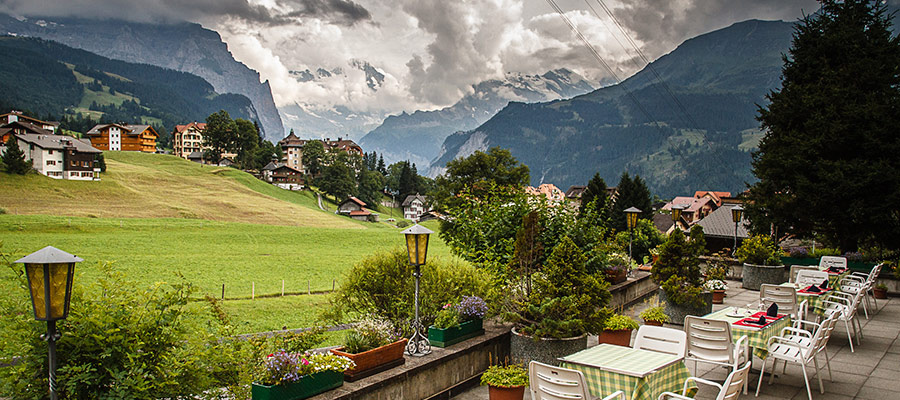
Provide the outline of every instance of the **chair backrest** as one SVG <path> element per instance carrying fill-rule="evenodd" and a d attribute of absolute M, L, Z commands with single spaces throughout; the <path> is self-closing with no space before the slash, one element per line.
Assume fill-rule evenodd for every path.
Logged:
<path fill-rule="evenodd" d="M 778 313 L 785 314 L 796 315 L 798 305 L 796 291 L 794 287 L 769 284 L 761 284 L 759 294 L 761 303 L 767 308 L 773 303 L 778 304 Z"/>
<path fill-rule="evenodd" d="M 531 361 L 529 365 L 529 382 L 532 400 L 560 400 L 591 399 L 584 376 L 580 371 L 559 367 L 552 366 L 535 361 Z"/>
<path fill-rule="evenodd" d="M 694 316 L 686 316 L 684 322 L 684 328 L 687 338 L 687 356 L 693 359 L 731 364 L 735 363 L 734 352 L 730 323 L 727 321 L 710 319 Z"/>
<path fill-rule="evenodd" d="M 828 280 L 829 276 L 827 272 L 815 269 L 813 270 L 800 270 L 794 282 L 798 284 L 800 288 L 807 287 L 811 285 L 820 285 L 823 281 Z"/>
<path fill-rule="evenodd" d="M 816 352 L 822 351 L 826 348 L 828 340 L 829 340 L 837 322 L 835 314 L 824 320 L 820 325 L 818 331 L 823 331 L 815 348 Z"/>
<path fill-rule="evenodd" d="M 749 372 L 752 361 L 748 361 L 745 365 L 736 370 L 732 371 L 726 379 L 720 392 L 716 399 L 717 400 L 736 400 L 740 395 L 745 383 L 749 378 Z"/>
<path fill-rule="evenodd" d="M 638 329 L 633 348 L 659 352 L 674 355 L 681 357 L 685 357 L 687 337 L 685 331 L 657 326 L 643 325 Z"/>
<path fill-rule="evenodd" d="M 822 270 L 828 269 L 829 267 L 846 268 L 847 266 L 847 260 L 845 257 L 835 256 L 821 256 L 819 264 L 819 269 Z"/>
<path fill-rule="evenodd" d="M 870 285 L 874 285 L 875 282 L 882 268 L 883 264 L 879 264 L 875 265 L 870 272 L 867 281 Z"/>
<path fill-rule="evenodd" d="M 797 265 L 791 265 L 790 272 L 789 281 L 793 283 L 797 282 L 798 273 L 801 271 L 808 270 L 815 271 L 819 271 L 819 268 L 817 266 Z"/>

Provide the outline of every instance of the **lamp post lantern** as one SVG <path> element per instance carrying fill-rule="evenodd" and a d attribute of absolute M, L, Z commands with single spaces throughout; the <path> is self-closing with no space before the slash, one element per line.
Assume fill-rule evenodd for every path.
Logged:
<path fill-rule="evenodd" d="M 685 205 L 681 204 L 682 205 L 673 205 L 671 208 L 671 215 L 673 222 L 677 224 L 677 221 L 680 220 L 683 209 L 684 211 Z"/>
<path fill-rule="evenodd" d="M 734 245 L 732 255 L 733 256 L 735 255 L 737 246 L 737 236 L 738 226 L 742 219 L 744 209 L 741 205 L 737 205 L 731 209 L 732 214 L 732 218 L 735 225 L 734 234 Z"/>
<path fill-rule="evenodd" d="M 421 272 L 420 266 L 425 265 L 426 259 L 429 235 L 434 232 L 418 224 L 416 224 L 402 232 L 406 237 L 406 243 L 410 266 L 411 265 L 415 267 L 414 275 L 415 279 L 415 295 L 414 299 L 415 309 L 414 320 L 412 326 L 414 332 L 408 342 L 406 350 L 407 354 L 414 356 L 423 356 L 431 353 L 431 346 L 429 340 L 422 332 L 424 328 L 419 319 L 419 291 Z"/>
<path fill-rule="evenodd" d="M 629 239 L 629 257 L 633 260 L 632 254 L 632 250 L 633 230 L 636 225 L 639 214 L 643 211 L 635 207 L 631 207 L 623 211 L 626 213 L 626 221 L 630 236 Z M 629 271 L 630 274 L 630 268 Z"/>
<path fill-rule="evenodd" d="M 56 381 L 56 342 L 60 336 L 56 329 L 56 321 L 67 317 L 69 310 L 75 264 L 84 260 L 83 259 L 50 246 L 15 261 L 15 263 L 24 263 L 35 319 L 41 321 L 47 321 L 48 327 L 47 334 L 41 337 L 48 342 L 49 354 L 49 391 L 51 400 L 57 400 Z"/>

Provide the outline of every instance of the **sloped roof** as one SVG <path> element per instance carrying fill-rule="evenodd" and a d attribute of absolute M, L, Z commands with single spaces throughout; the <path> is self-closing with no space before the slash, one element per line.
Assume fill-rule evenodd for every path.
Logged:
<path fill-rule="evenodd" d="M 100 135 L 104 129 L 114 126 L 118 127 L 123 130 L 125 134 L 132 135 L 139 135 L 145 131 L 148 130 L 157 137 L 159 137 L 155 130 L 152 126 L 148 125 L 137 125 L 121 124 L 111 123 L 109 124 L 97 124 L 86 133 L 88 135 Z"/>
<path fill-rule="evenodd" d="M 26 133 L 30 133 L 46 135 L 54 135 L 53 131 L 42 128 L 42 127 L 27 121 L 16 121 L 3 125 L 3 128 L 9 128 L 9 130 L 15 131 L 17 128 L 26 131 Z"/>
<path fill-rule="evenodd" d="M 199 151 L 194 151 L 190 153 L 187 158 L 190 159 L 202 159 L 203 154 Z"/>
<path fill-rule="evenodd" d="M 672 226 L 674 224 L 672 220 L 671 215 L 667 214 L 659 213 L 655 213 L 657 214 L 653 214 L 652 221 L 654 225 L 659 231 L 663 233 L 667 233 Z"/>
<path fill-rule="evenodd" d="M 292 131 L 290 134 L 277 143 L 281 146 L 294 147 L 299 147 L 303 146 L 306 142 L 306 140 L 299 139 Z"/>
<path fill-rule="evenodd" d="M 273 162 L 275 161 L 270 161 L 266 166 L 261 169 L 264 170 L 274 170 L 285 164 L 277 163 Z"/>
<path fill-rule="evenodd" d="M 339 204 L 342 205 L 345 203 L 349 202 L 353 202 L 357 204 L 361 207 L 365 207 L 366 203 L 353 196 L 350 196 L 350 197 Z"/>
<path fill-rule="evenodd" d="M 586 188 L 586 186 L 582 185 L 573 185 L 566 191 L 565 196 L 568 198 L 580 198 Z"/>
<path fill-rule="evenodd" d="M 664 210 L 671 210 L 672 205 L 683 205 L 688 206 L 681 212 L 696 212 L 702 208 L 705 204 L 709 202 L 713 202 L 712 198 L 706 197 L 699 198 L 683 196 L 679 196 L 674 199 L 661 208 Z"/>
<path fill-rule="evenodd" d="M 702 226 L 705 236 L 722 237 L 727 237 L 731 238 L 735 236 L 735 225 L 732 219 L 731 209 L 738 204 L 723 204 L 723 206 L 714 211 L 698 222 L 696 224 Z M 737 238 L 749 238 L 746 226 L 748 222 L 745 214 L 738 226 L 737 233 Z"/>
<path fill-rule="evenodd" d="M 280 170 L 289 170 L 298 174 L 302 175 L 302 171 L 296 169 L 292 167 L 285 164 L 279 164 L 273 171 L 273 173 Z"/>
<path fill-rule="evenodd" d="M 195 121 L 184 125 L 176 125 L 175 130 L 175 132 L 180 133 L 181 133 L 192 127 L 196 127 L 197 129 L 202 131 L 206 129 L 207 124 L 205 123 L 199 123 Z"/>
<path fill-rule="evenodd" d="M 402 207 L 406 207 L 410 205 L 415 199 L 419 199 L 423 204 L 427 201 L 425 196 L 424 196 L 417 193 L 414 195 L 408 195 L 401 205 Z"/>
<path fill-rule="evenodd" d="M 89 153 L 101 153 L 101 151 L 86 143 L 70 136 L 63 135 L 29 134 L 16 134 L 15 136 L 19 139 L 44 149 L 64 150 L 68 147 L 73 148 L 78 152 Z"/>
<path fill-rule="evenodd" d="M 25 115 L 23 113 L 16 111 L 11 111 L 0 115 L 0 119 L 6 119 L 5 117 L 12 116 L 16 116 L 18 121 L 27 120 L 25 122 L 46 125 L 60 126 L 60 123 L 55 121 L 45 121 Z"/>
<path fill-rule="evenodd" d="M 722 204 L 722 197 L 731 197 L 731 192 L 711 191 L 696 191 L 694 195 L 695 198 L 700 198 L 707 195 L 712 198 L 718 207 Z"/>
<path fill-rule="evenodd" d="M 372 214 L 369 211 L 365 210 L 352 210 L 354 211 L 350 211 L 349 215 L 352 216 L 367 216 Z"/>

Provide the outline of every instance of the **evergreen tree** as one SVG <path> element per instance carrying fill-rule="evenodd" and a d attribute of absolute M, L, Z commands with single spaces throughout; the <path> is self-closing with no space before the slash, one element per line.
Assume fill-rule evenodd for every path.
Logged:
<path fill-rule="evenodd" d="M 371 208 L 375 208 L 380 202 L 382 195 L 382 190 L 384 186 L 384 178 L 379 172 L 366 169 L 363 169 L 358 173 L 357 178 L 358 183 L 356 192 L 359 199 L 370 205 Z"/>
<path fill-rule="evenodd" d="M 855 251 L 861 243 L 868 241 L 892 249 L 900 248 L 900 156 L 900 137 L 895 129 L 900 123 L 900 73 L 900 40 L 891 34 L 891 18 L 883 2 L 864 0 L 823 0 L 820 12 L 803 17 L 796 27 L 789 55 L 784 57 L 781 86 L 766 96 L 768 104 L 759 108 L 758 118 L 765 133 L 752 160 L 753 172 L 760 180 L 750 187 L 748 214 L 756 231 L 767 234 L 771 223 L 779 230 L 809 237 L 814 232 L 825 237 L 845 251 Z"/>
<path fill-rule="evenodd" d="M 2 157 L 2 160 L 8 173 L 24 175 L 32 168 L 32 160 L 26 161 L 25 158 L 25 154 L 19 147 L 15 135 L 10 135 L 6 143 L 6 149 Z"/>
<path fill-rule="evenodd" d="M 239 118 L 235 120 L 236 136 L 236 141 L 234 150 L 237 154 L 237 160 L 243 170 L 253 168 L 255 161 L 255 157 L 258 146 L 259 148 L 260 137 L 256 127 L 251 121 Z"/>
<path fill-rule="evenodd" d="M 378 161 L 377 164 L 377 171 L 381 173 L 382 175 L 386 176 L 388 172 L 383 158 L 383 155 L 379 155 Z"/>
<path fill-rule="evenodd" d="M 218 164 L 221 160 L 223 153 L 233 151 L 238 140 L 237 127 L 235 123 L 224 109 L 210 115 L 206 119 L 207 126 L 203 136 L 204 145 L 212 147 L 204 153 L 204 158 L 214 164 Z"/>
<path fill-rule="evenodd" d="M 416 175 L 411 166 L 409 161 L 404 161 L 401 165 L 398 186 L 399 195 L 398 199 L 402 201 L 404 199 L 409 195 L 415 194 L 417 189 L 417 182 Z"/>
<path fill-rule="evenodd" d="M 579 210 L 579 215 L 583 215 L 588 204 L 594 201 L 596 209 L 599 213 L 605 213 L 609 205 L 608 202 L 608 198 L 607 187 L 605 182 L 598 172 L 591 178 L 581 196 L 581 204 Z"/>
<path fill-rule="evenodd" d="M 322 171 L 323 164 L 325 157 L 325 152 L 324 143 L 320 140 L 308 140 L 303 146 L 301 151 L 302 153 L 302 161 L 307 173 L 313 177 L 317 177 Z"/>
<path fill-rule="evenodd" d="M 627 230 L 626 217 L 624 211 L 631 207 L 635 207 L 641 210 L 640 219 L 647 219 L 652 218 L 652 197 L 649 190 L 641 177 L 637 175 L 632 179 L 626 171 L 621 178 L 617 188 L 618 193 L 611 213 L 612 227 L 617 231 L 623 231 Z"/>
<path fill-rule="evenodd" d="M 349 196 L 355 195 L 356 185 L 355 177 L 351 168 L 344 162 L 337 160 L 330 165 L 324 168 L 321 178 L 317 180 L 319 188 L 324 192 L 332 196 L 336 202 L 340 202 Z"/>

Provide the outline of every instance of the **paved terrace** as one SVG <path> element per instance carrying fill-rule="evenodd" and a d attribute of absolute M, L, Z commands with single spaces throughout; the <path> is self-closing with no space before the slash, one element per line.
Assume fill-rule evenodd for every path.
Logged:
<path fill-rule="evenodd" d="M 814 400 L 869 399 L 883 400 L 900 399 L 900 301 L 897 297 L 878 301 L 878 311 L 869 310 L 869 319 L 866 320 L 861 306 L 858 315 L 863 328 L 863 340 L 851 353 L 843 321 L 838 323 L 827 347 L 833 373 L 834 383 L 828 380 L 827 370 L 823 370 L 824 395 L 819 393 L 817 380 L 813 374 L 813 366 L 807 367 Z M 764 378 L 759 397 L 753 397 L 762 361 L 754 357 L 750 379 L 751 387 L 749 393 L 741 398 L 765 400 L 774 399 L 793 399 L 804 400 L 808 398 L 803 380 L 803 375 L 798 365 L 788 365 L 786 374 L 781 375 L 781 362 L 774 383 L 768 386 L 768 376 Z M 732 306 L 744 306 L 749 303 L 758 301 L 759 295 L 757 291 L 745 290 L 738 281 L 730 281 L 724 305 L 713 305 L 713 311 Z M 722 382 L 727 376 L 729 369 L 699 363 L 699 374 L 701 378 Z M 453 398 L 459 400 L 488 400 L 487 387 L 477 387 Z M 702 385 L 696 399 L 715 399 L 717 390 Z M 637 315 L 647 307 L 646 303 L 639 303 L 625 312 L 639 321 Z M 589 346 L 597 343 L 597 337 L 590 337 Z M 693 362 L 688 362 L 687 367 L 694 373 Z M 771 368 L 771 361 L 767 361 L 767 374 Z M 676 325 L 666 325 L 673 328 L 683 329 Z M 531 399 L 527 389 L 525 399 Z"/>

